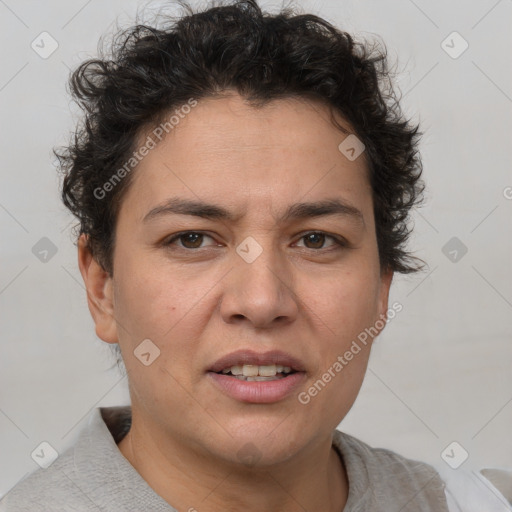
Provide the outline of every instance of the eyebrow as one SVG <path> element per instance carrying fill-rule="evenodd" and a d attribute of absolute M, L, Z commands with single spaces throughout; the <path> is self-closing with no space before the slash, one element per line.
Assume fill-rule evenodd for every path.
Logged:
<path fill-rule="evenodd" d="M 200 201 L 189 200 L 180 198 L 171 198 L 164 203 L 152 209 L 143 218 L 144 223 L 159 217 L 173 214 L 194 216 L 212 220 L 219 220 L 235 222 L 242 216 L 233 214 L 233 213 L 221 206 Z M 333 215 L 351 218 L 365 226 L 364 217 L 360 210 L 344 201 L 337 199 L 328 199 L 314 202 L 302 202 L 293 204 L 288 207 L 284 214 L 277 219 L 278 223 L 293 220 Z"/>

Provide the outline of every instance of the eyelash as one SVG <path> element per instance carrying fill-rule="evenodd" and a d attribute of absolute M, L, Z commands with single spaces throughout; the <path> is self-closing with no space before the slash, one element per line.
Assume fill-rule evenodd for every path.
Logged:
<path fill-rule="evenodd" d="M 338 250 L 343 248 L 347 248 L 349 245 L 344 239 L 334 236 L 322 231 L 311 231 L 303 234 L 299 239 L 300 240 L 312 234 L 325 235 L 326 239 L 329 238 L 333 240 L 339 247 L 324 249 L 316 249 L 304 248 L 311 250 L 315 252 L 327 252 L 333 250 Z M 183 231 L 176 234 L 166 240 L 163 244 L 164 246 L 169 247 L 177 240 L 188 234 L 197 234 L 212 238 L 211 236 L 201 231 Z M 201 247 L 195 248 L 179 247 L 178 245 L 178 250 L 191 251 L 198 251 L 205 248 Z"/>

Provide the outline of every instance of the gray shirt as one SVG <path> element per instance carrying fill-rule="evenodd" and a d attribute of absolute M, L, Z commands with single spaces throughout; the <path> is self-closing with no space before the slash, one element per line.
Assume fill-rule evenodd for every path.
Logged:
<path fill-rule="evenodd" d="M 125 407 L 96 408 L 90 415 L 87 425 L 81 432 L 75 444 L 69 448 L 46 469 L 38 469 L 16 485 L 0 502 L 0 512 L 38 512 L 71 511 L 96 512 L 100 511 L 125 512 L 177 512 L 174 508 L 154 492 L 119 450 L 117 444 L 129 430 L 131 422 L 131 408 Z M 425 463 L 407 459 L 387 449 L 373 448 L 352 436 L 335 430 L 333 434 L 333 445 L 343 459 L 349 482 L 348 500 L 342 512 L 448 512 L 444 483 L 435 469 Z"/>

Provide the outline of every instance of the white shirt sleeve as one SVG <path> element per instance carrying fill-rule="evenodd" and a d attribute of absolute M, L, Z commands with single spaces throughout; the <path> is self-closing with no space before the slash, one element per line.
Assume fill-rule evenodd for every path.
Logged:
<path fill-rule="evenodd" d="M 454 470 L 446 471 L 437 469 L 446 485 L 445 491 L 449 512 L 512 512 L 512 504 L 508 502 L 504 495 L 486 478 L 482 474 L 477 471 L 465 470 Z"/>

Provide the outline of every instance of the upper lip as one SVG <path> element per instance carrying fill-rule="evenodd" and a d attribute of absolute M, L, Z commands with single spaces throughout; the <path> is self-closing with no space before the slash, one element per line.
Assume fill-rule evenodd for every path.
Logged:
<path fill-rule="evenodd" d="M 241 349 L 226 355 L 220 358 L 207 370 L 213 372 L 218 372 L 236 365 L 256 365 L 260 366 L 272 364 L 286 366 L 297 372 L 305 371 L 303 363 L 298 359 L 282 351 L 275 350 L 262 353 L 258 353 L 249 349 Z"/>

